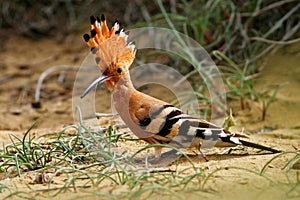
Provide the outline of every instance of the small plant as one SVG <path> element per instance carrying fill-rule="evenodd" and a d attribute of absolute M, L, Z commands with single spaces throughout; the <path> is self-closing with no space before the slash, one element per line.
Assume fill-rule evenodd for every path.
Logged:
<path fill-rule="evenodd" d="M 224 72 L 224 76 L 229 90 L 226 96 L 232 99 L 240 99 L 240 105 L 242 110 L 245 109 L 245 99 L 256 100 L 260 101 L 262 104 L 262 121 L 264 121 L 268 110 L 270 106 L 274 101 L 279 90 L 283 88 L 287 83 L 283 83 L 277 86 L 273 93 L 270 97 L 265 93 L 258 92 L 254 90 L 253 85 L 253 79 L 257 76 L 248 74 L 248 65 L 244 66 L 242 69 L 233 61 L 219 51 L 213 51 L 214 54 L 219 60 L 224 61 L 229 65 L 227 66 L 219 66 Z"/>
<path fill-rule="evenodd" d="M 232 110 L 230 109 L 229 115 L 226 117 L 222 126 L 225 130 L 229 130 L 230 128 L 231 127 L 235 125 L 235 122 L 232 114 Z"/>
<path fill-rule="evenodd" d="M 10 137 L 12 144 L 6 145 L 2 151 L 0 157 L 3 161 L 0 165 L 0 169 L 4 172 L 8 172 L 7 176 L 8 175 L 16 170 L 18 176 L 20 176 L 23 171 L 30 171 L 44 168 L 50 165 L 57 165 L 65 159 L 72 157 L 76 154 L 74 150 L 77 149 L 80 144 L 76 143 L 79 141 L 75 138 L 70 138 L 70 143 L 67 144 L 64 137 L 62 133 L 57 136 L 56 140 L 51 140 L 51 139 L 47 142 L 41 142 L 34 136 L 32 136 L 31 132 L 35 125 L 35 124 L 28 129 L 22 139 L 20 139 L 14 135 L 10 135 Z M 48 137 L 52 137 L 49 134 Z M 48 136 L 43 136 L 46 138 Z"/>
<path fill-rule="evenodd" d="M 248 99 L 254 100 L 256 95 L 256 93 L 253 88 L 252 80 L 255 76 L 249 74 L 249 65 L 246 65 L 242 68 L 238 66 L 235 62 L 222 53 L 218 51 L 214 51 L 213 53 L 215 57 L 221 61 L 225 61 L 225 63 L 229 66 L 219 66 L 219 68 L 223 70 L 223 74 L 228 88 L 227 97 L 230 99 L 239 99 L 241 109 L 244 110 L 245 108 L 245 99 L 250 98 Z"/>
<path fill-rule="evenodd" d="M 279 90 L 286 86 L 289 83 L 283 83 L 279 85 L 275 88 L 275 89 L 273 93 L 270 97 L 265 93 L 257 93 L 256 95 L 258 99 L 262 104 L 262 121 L 264 121 L 266 117 L 266 114 L 269 109 L 270 105 L 274 102 L 277 94 Z"/>

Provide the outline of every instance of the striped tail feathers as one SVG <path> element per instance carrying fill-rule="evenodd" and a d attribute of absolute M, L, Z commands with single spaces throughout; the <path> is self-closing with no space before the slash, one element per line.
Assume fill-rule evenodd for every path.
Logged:
<path fill-rule="evenodd" d="M 214 143 L 210 143 L 216 141 L 215 146 L 218 147 L 227 147 L 239 145 L 243 145 L 249 147 L 255 148 L 257 149 L 269 151 L 273 153 L 277 153 L 281 152 L 281 151 L 268 147 L 258 144 L 244 140 L 243 138 L 247 139 L 250 137 L 246 135 L 245 134 L 232 132 L 218 127 L 210 123 L 203 120 L 199 120 L 192 118 L 186 118 L 182 125 L 185 123 L 188 124 L 187 130 L 188 129 L 187 133 L 188 135 L 195 134 L 195 137 L 200 139 L 205 142 L 202 143 L 202 147 L 209 146 Z"/>
<path fill-rule="evenodd" d="M 272 147 L 268 147 L 258 144 L 254 143 L 240 139 L 239 141 L 240 141 L 242 145 L 249 147 L 250 147 L 262 150 L 269 151 L 273 153 L 279 153 L 283 151 L 281 151 L 276 149 L 270 148 Z"/>
<path fill-rule="evenodd" d="M 227 131 L 224 130 L 224 132 L 227 132 L 226 135 L 221 134 L 220 137 L 221 141 L 225 143 L 233 144 L 234 146 L 237 145 L 242 145 L 247 147 L 251 147 L 257 149 L 273 152 L 271 153 L 278 153 L 282 151 L 280 151 L 266 146 L 251 142 L 247 141 L 241 138 L 249 138 L 248 136 L 240 133 L 234 133 Z M 222 147 L 226 146 L 219 143 L 217 146 L 224 146 Z"/>
<path fill-rule="evenodd" d="M 118 21 L 116 21 L 111 29 L 108 28 L 105 16 L 102 13 L 101 18 L 92 16 L 90 17 L 91 27 L 90 35 L 88 34 L 84 34 L 83 37 L 86 42 L 91 49 L 91 51 L 94 55 L 96 63 L 103 73 L 107 68 L 110 70 L 115 70 L 114 67 L 116 63 L 120 63 L 125 65 L 129 67 L 132 63 L 135 57 L 136 50 L 135 49 L 135 45 L 132 43 L 127 43 L 128 36 L 122 28 L 120 31 L 120 26 Z"/>

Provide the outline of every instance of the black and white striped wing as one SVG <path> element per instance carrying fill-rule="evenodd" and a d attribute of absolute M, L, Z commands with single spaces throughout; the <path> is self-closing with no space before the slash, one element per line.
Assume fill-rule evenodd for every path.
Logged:
<path fill-rule="evenodd" d="M 185 114 L 179 109 L 173 106 L 169 105 L 153 105 L 149 112 L 149 116 L 139 121 L 140 127 L 150 135 L 149 139 L 144 139 L 150 143 L 156 143 L 169 144 L 181 148 L 186 148 L 196 146 L 204 141 L 208 141 L 214 143 L 219 142 L 223 142 L 236 144 L 240 144 L 237 138 L 234 138 L 227 134 L 223 129 L 216 126 L 206 121 L 195 118 Z M 148 141 L 152 140 L 152 142 Z"/>

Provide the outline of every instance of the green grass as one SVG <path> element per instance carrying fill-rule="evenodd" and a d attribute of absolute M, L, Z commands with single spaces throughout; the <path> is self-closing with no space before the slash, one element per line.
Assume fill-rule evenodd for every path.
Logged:
<path fill-rule="evenodd" d="M 246 100 L 262 102 L 262 115 L 261 119 L 265 120 L 266 114 L 270 106 L 275 100 L 277 92 L 284 84 L 278 86 L 270 97 L 254 89 L 253 85 L 263 67 L 257 63 L 282 44 L 290 44 L 299 40 L 292 40 L 297 37 L 300 29 L 300 24 L 297 19 L 297 13 L 300 9 L 300 3 L 296 1 L 261 1 L 257 0 L 237 2 L 232 1 L 210 0 L 198 0 L 190 2 L 184 0 L 168 5 L 165 1 L 157 0 L 156 4 L 160 12 L 151 16 L 146 23 L 141 23 L 135 26 L 145 26 L 166 27 L 184 34 L 190 37 L 203 46 L 208 53 L 214 56 L 216 64 L 221 71 L 224 77 L 228 100 L 236 100 L 240 101 L 240 107 L 242 110 L 246 108 L 245 103 Z M 194 52 L 179 41 L 179 46 L 183 51 L 178 62 L 178 55 L 174 55 L 169 52 L 163 52 L 170 56 L 169 65 L 186 74 L 186 78 L 193 84 L 201 109 L 201 114 L 204 119 L 209 119 L 212 106 L 218 107 L 219 112 L 224 112 L 224 108 L 219 101 L 213 102 L 207 97 L 209 94 L 207 88 L 212 87 L 214 83 L 210 85 L 210 81 L 205 80 L 206 75 L 205 71 L 200 72 L 203 76 L 199 78 L 197 71 L 199 63 L 191 56 Z M 147 8 L 147 4 L 143 3 L 143 8 Z M 150 14 L 144 9 L 145 15 Z M 154 50 L 158 54 L 162 52 Z"/>
<path fill-rule="evenodd" d="M 47 190 L 52 191 L 54 187 L 56 190 L 50 194 L 54 196 L 71 188 L 94 187 L 98 187 L 103 184 L 112 186 L 113 189 L 116 186 L 125 186 L 134 192 L 129 195 L 134 199 L 152 190 L 164 190 L 167 192 L 175 193 L 172 188 L 176 188 L 180 185 L 187 184 L 187 177 L 181 175 L 182 171 L 171 171 L 158 169 L 149 167 L 149 164 L 144 167 L 137 167 L 132 161 L 141 153 L 146 151 L 154 146 L 147 146 L 134 153 L 125 151 L 120 153 L 114 152 L 112 149 L 117 143 L 119 139 L 123 139 L 122 134 L 112 127 L 108 128 L 107 133 L 100 135 L 96 132 L 91 132 L 82 125 L 65 128 L 67 129 L 72 128 L 76 128 L 78 133 L 77 136 L 69 136 L 65 135 L 65 131 L 55 134 L 49 134 L 36 138 L 29 136 L 34 125 L 28 130 L 22 139 L 15 137 L 11 137 L 11 144 L 6 145 L 2 150 L 0 156 L 1 161 L 0 166 L 1 171 L 5 174 L 2 179 L 17 176 L 21 177 L 25 173 L 32 171 L 41 173 L 51 171 Z M 56 176 L 65 176 L 64 184 L 58 188 L 52 184 Z M 191 166 L 190 169 L 202 175 L 202 168 L 196 168 L 190 160 Z M 14 192 L 11 188 L 12 195 L 21 196 L 29 194 L 18 191 Z M 5 185 L 1 185 L 1 191 L 6 189 Z M 153 186 L 152 183 L 158 183 Z M 30 188 L 35 191 L 34 187 Z"/>
<path fill-rule="evenodd" d="M 196 40 L 209 52 L 217 50 L 228 56 L 240 65 L 247 61 L 251 64 L 258 59 L 265 55 L 270 51 L 269 47 L 270 45 L 257 38 L 281 41 L 286 41 L 297 36 L 300 27 L 297 23 L 297 12 L 300 6 L 299 2 L 295 1 L 281 1 L 277 2 L 253 0 L 240 2 L 216 0 L 198 0 L 191 2 L 183 0 L 178 2 L 173 10 L 169 9 L 166 3 L 160 0 L 156 0 L 157 4 L 161 12 L 153 16 L 149 25 L 163 27 L 167 27 L 185 34 Z"/>

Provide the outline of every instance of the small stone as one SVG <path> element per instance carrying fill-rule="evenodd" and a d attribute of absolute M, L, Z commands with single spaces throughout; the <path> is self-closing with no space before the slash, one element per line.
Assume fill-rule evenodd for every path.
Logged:
<path fill-rule="evenodd" d="M 39 102 L 32 102 L 32 107 L 35 108 L 41 108 L 41 103 Z"/>
<path fill-rule="evenodd" d="M 22 111 L 21 109 L 15 109 L 10 112 L 14 115 L 19 115 L 23 112 Z"/>
<path fill-rule="evenodd" d="M 34 183 L 39 184 L 49 183 L 50 179 L 50 177 L 48 173 L 42 172 L 38 174 L 37 174 L 35 178 Z"/>

